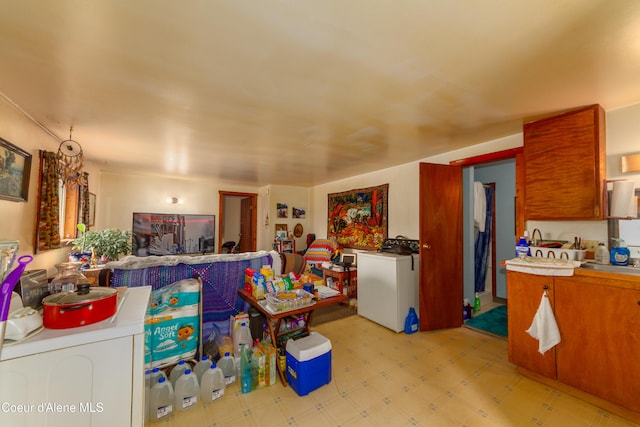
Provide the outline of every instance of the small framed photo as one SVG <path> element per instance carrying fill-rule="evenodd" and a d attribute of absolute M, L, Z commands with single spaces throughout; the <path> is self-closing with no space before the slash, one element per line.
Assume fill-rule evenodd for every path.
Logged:
<path fill-rule="evenodd" d="M 280 218 L 288 218 L 288 205 L 285 203 L 278 203 L 276 204 L 277 212 L 277 217 Z"/>
<path fill-rule="evenodd" d="M 32 156 L 30 154 L 0 137 L 0 198 L 8 200 L 26 202 L 28 198 L 29 182 Z"/>
<path fill-rule="evenodd" d="M 287 224 L 275 224 L 275 227 L 276 237 L 278 240 L 287 239 L 288 235 L 288 228 Z"/>

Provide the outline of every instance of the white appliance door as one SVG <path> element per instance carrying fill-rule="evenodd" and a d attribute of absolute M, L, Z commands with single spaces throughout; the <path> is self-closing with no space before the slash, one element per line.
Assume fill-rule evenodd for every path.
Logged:
<path fill-rule="evenodd" d="M 358 253 L 358 314 L 396 332 L 404 331 L 404 323 L 410 307 L 414 307 L 417 313 L 419 313 L 418 281 L 419 259 L 418 255 L 413 255 L 413 266 L 412 262 L 412 256 L 406 256 L 383 253 Z"/>

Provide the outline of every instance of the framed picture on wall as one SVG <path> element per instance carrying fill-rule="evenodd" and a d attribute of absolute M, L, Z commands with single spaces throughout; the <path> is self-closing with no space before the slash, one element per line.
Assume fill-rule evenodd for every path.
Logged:
<path fill-rule="evenodd" d="M 288 228 L 287 224 L 275 224 L 275 226 L 276 238 L 280 240 L 281 239 L 286 239 L 288 235 Z"/>
<path fill-rule="evenodd" d="M 32 155 L 5 140 L 0 137 L 0 198 L 15 201 L 22 201 L 26 202 L 28 197 L 30 171 Z"/>
<path fill-rule="evenodd" d="M 277 217 L 280 218 L 288 218 L 288 205 L 285 203 L 278 203 L 276 204 L 277 212 Z"/>

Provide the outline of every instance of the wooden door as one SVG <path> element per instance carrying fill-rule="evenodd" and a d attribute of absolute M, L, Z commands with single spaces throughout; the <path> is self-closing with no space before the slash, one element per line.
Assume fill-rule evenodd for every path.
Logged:
<path fill-rule="evenodd" d="M 248 252 L 255 251 L 255 234 L 253 230 L 253 223 L 254 225 L 253 215 L 256 210 L 253 204 L 253 198 L 248 197 L 241 200 L 240 225 L 240 240 L 239 244 L 240 252 Z"/>
<path fill-rule="evenodd" d="M 446 328 L 459 327 L 463 321 L 462 314 L 463 290 L 462 221 L 462 171 L 460 166 L 420 163 L 420 275 L 420 329 L 424 331 Z"/>

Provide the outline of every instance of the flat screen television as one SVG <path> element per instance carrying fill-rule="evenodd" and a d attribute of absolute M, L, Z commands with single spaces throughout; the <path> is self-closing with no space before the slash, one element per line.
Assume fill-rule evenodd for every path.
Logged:
<path fill-rule="evenodd" d="M 215 252 L 215 215 L 173 214 L 147 213 L 133 213 L 132 239 L 133 247 L 133 254 L 137 256 L 160 255 L 201 254 Z"/>

